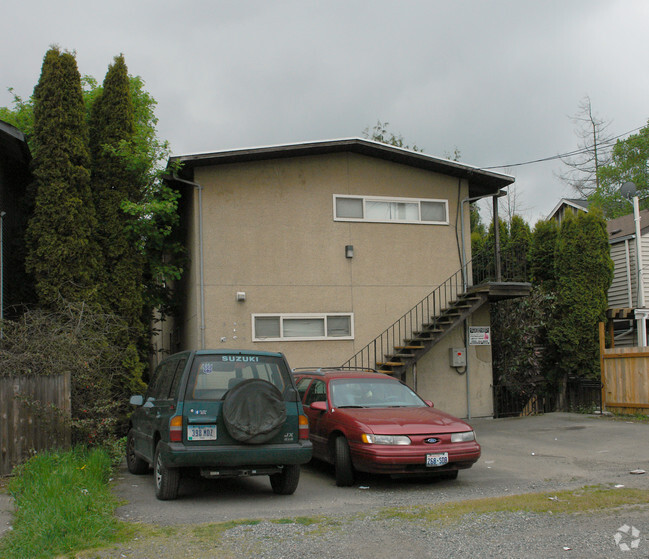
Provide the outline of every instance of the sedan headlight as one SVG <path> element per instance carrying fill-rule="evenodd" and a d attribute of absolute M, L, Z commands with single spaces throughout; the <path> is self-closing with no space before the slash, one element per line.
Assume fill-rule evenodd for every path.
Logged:
<path fill-rule="evenodd" d="M 362 438 L 363 442 L 370 444 L 389 445 L 410 445 L 411 441 L 409 437 L 405 436 L 377 435 L 373 434 L 369 434 L 363 433 Z"/>
<path fill-rule="evenodd" d="M 475 435 L 474 431 L 470 431 L 466 432 L 455 433 L 451 434 L 451 442 L 454 443 L 475 441 Z"/>

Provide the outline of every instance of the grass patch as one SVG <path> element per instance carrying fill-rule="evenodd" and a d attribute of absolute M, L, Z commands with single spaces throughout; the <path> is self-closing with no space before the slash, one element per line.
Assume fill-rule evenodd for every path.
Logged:
<path fill-rule="evenodd" d="M 14 470 L 15 475 L 8 484 L 7 489 L 14 499 L 15 509 L 13 528 L 0 542 L 0 550 L 7 559 L 31 557 L 35 559 L 69 555 L 78 550 L 93 548 L 126 539 L 135 530 L 114 518 L 114 511 L 118 504 L 109 487 L 108 482 L 111 471 L 111 460 L 109 454 L 101 449 L 87 450 L 82 447 L 66 452 L 45 452 L 37 454 L 24 464 Z"/>
<path fill-rule="evenodd" d="M 286 518 L 271 520 L 271 522 L 279 524 L 296 524 L 304 526 L 310 526 L 322 522 L 322 518 L 308 517 L 295 517 L 293 518 Z"/>
<path fill-rule="evenodd" d="M 645 423 L 649 423 L 649 415 L 644 414 L 640 413 L 630 414 L 624 414 L 616 412 L 612 412 L 613 414 L 613 418 L 617 420 L 632 421 Z"/>
<path fill-rule="evenodd" d="M 569 490 L 552 493 L 535 493 L 457 502 L 433 507 L 423 506 L 404 508 L 385 509 L 377 516 L 383 519 L 396 518 L 408 520 L 455 521 L 468 514 L 486 514 L 500 512 L 515 512 L 522 511 L 541 514 L 560 514 L 589 513 L 631 505 L 646 505 L 649 501 L 649 490 L 589 486 L 576 490 Z"/>
<path fill-rule="evenodd" d="M 212 542 L 220 540 L 221 537 L 225 531 L 241 526 L 254 526 L 261 523 L 261 520 L 238 520 L 219 523 L 202 524 L 193 527 L 192 532 L 193 536 L 200 541 L 205 542 Z"/>
<path fill-rule="evenodd" d="M 224 558 L 237 557 L 221 547 L 223 535 L 229 530 L 238 527 L 254 526 L 263 522 L 270 522 L 278 525 L 295 524 L 309 527 L 309 536 L 322 536 L 332 531 L 344 530 L 347 522 L 365 519 L 380 521 L 393 519 L 422 522 L 455 522 L 468 515 L 490 514 L 500 512 L 517 512 L 522 511 L 551 514 L 606 513 L 617 508 L 628 506 L 646 506 L 649 501 L 649 491 L 623 488 L 616 489 L 610 486 L 588 486 L 576 490 L 551 493 L 540 493 L 508 496 L 434 505 L 386 508 L 378 512 L 360 513 L 349 515 L 303 517 L 293 517 L 259 520 L 241 520 L 197 525 L 188 530 L 186 526 L 161 528 L 138 523 L 136 548 L 140 550 L 164 550 L 169 558 L 176 551 L 188 557 L 198 556 L 209 548 Z M 100 557 L 113 557 L 119 547 L 103 550 L 109 554 Z M 75 557 L 96 557 L 95 552 L 80 553 Z M 180 535 L 183 543 L 179 549 Z M 129 548 L 135 543 L 131 540 Z"/>

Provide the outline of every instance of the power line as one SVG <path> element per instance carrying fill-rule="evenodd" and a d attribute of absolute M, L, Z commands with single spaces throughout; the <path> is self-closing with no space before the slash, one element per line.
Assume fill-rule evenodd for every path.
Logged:
<path fill-rule="evenodd" d="M 561 154 L 513 164 L 484 167 L 481 167 L 482 170 L 489 170 L 507 168 L 522 166 L 555 160 L 582 154 L 588 152 L 593 146 L 576 149 L 572 151 Z M 642 126 L 603 141 L 600 145 L 605 147 L 609 147 L 618 139 L 640 130 L 646 126 Z"/>

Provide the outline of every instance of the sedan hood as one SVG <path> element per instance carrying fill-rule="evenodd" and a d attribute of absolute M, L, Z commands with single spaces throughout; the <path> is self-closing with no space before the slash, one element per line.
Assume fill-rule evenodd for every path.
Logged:
<path fill-rule="evenodd" d="M 468 424 L 446 413 L 431 407 L 395 407 L 391 408 L 338 408 L 337 412 L 345 415 L 356 422 L 362 424 L 368 429 L 377 434 L 420 434 L 453 433 L 473 430 Z"/>

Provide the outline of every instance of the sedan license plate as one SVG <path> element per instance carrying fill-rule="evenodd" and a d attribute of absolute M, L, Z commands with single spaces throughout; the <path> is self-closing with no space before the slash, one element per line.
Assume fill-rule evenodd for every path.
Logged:
<path fill-rule="evenodd" d="M 448 462 L 448 452 L 443 452 L 445 453 L 429 454 L 426 455 L 426 467 L 437 467 L 446 465 Z"/>
<path fill-rule="evenodd" d="M 201 426 L 188 426 L 187 437 L 188 441 L 217 440 L 217 425 L 203 425 Z"/>

